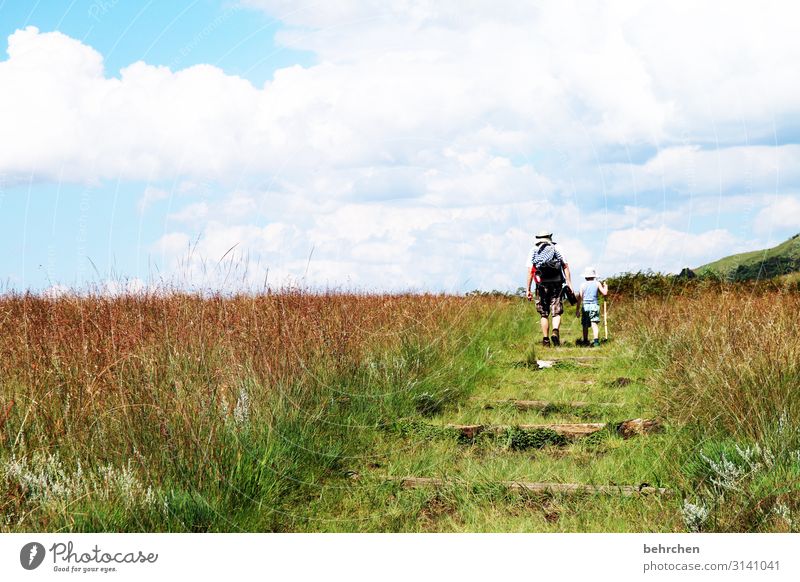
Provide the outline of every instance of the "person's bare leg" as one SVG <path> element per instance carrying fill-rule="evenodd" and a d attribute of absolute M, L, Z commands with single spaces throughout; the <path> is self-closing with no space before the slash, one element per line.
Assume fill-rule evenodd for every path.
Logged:
<path fill-rule="evenodd" d="M 543 337 L 549 338 L 549 325 L 548 318 L 546 317 L 542 317 L 541 320 L 541 327 L 543 335 Z"/>
<path fill-rule="evenodd" d="M 560 315 L 558 316 L 553 316 L 552 319 L 552 326 L 554 331 L 558 331 L 560 324 L 561 317 Z"/>
<path fill-rule="evenodd" d="M 582 328 L 583 334 L 583 340 L 585 344 L 588 344 L 588 332 L 589 328 L 588 327 L 584 327 Z"/>
<path fill-rule="evenodd" d="M 594 339 L 597 340 L 599 336 L 599 327 L 597 323 L 592 322 L 591 324 L 593 336 Z"/>

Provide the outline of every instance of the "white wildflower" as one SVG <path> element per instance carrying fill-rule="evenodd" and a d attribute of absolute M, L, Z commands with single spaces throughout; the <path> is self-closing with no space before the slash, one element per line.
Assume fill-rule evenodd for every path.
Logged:
<path fill-rule="evenodd" d="M 155 493 L 150 485 L 148 486 L 144 496 L 144 505 L 148 507 L 154 507 L 157 501 Z"/>
<path fill-rule="evenodd" d="M 249 420 L 250 404 L 249 395 L 244 387 L 242 387 L 239 394 L 233 413 L 236 424 L 241 426 Z"/>
<path fill-rule="evenodd" d="M 32 455 L 19 458 L 13 456 L 0 464 L 0 478 L 17 485 L 23 492 L 28 501 L 45 506 L 63 507 L 75 500 L 85 496 L 94 496 L 104 500 L 119 499 L 128 507 L 137 506 L 143 503 L 150 503 L 155 494 L 147 491 L 137 477 L 130 461 L 120 469 L 110 464 L 99 468 L 96 473 L 86 473 L 79 461 L 74 471 L 68 471 L 57 453 L 46 453 L 36 452 Z"/>
<path fill-rule="evenodd" d="M 711 477 L 711 482 L 718 487 L 725 490 L 739 490 L 738 484 L 747 474 L 744 469 L 740 467 L 727 458 L 723 452 L 719 462 L 713 460 L 701 453 L 701 457 L 711 468 L 715 475 Z"/>
<path fill-rule="evenodd" d="M 773 508 L 773 512 L 787 524 L 789 528 L 792 528 L 793 522 L 791 518 L 791 511 L 787 505 L 782 503 L 777 503 Z"/>
<path fill-rule="evenodd" d="M 695 504 L 691 503 L 687 500 L 684 500 L 684 503 L 681 509 L 682 518 L 687 529 L 692 532 L 699 532 L 711 513 L 704 503 Z"/>
<path fill-rule="evenodd" d="M 763 452 L 760 446 L 756 443 L 751 447 L 742 448 L 737 444 L 735 448 L 741 459 L 750 468 L 750 472 L 756 472 L 761 468 L 762 464 L 758 459 L 763 457 Z"/>

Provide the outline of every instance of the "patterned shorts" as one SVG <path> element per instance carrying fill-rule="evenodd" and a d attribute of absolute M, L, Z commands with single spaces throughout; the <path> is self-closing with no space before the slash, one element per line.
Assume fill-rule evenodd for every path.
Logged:
<path fill-rule="evenodd" d="M 600 323 L 600 308 L 598 304 L 582 304 L 582 315 L 581 319 L 582 323 L 582 327 L 590 327 L 591 323 Z"/>
<path fill-rule="evenodd" d="M 550 315 L 557 316 L 563 314 L 563 307 L 561 298 L 562 284 L 559 283 L 555 284 L 539 284 L 536 288 L 536 308 L 541 317 L 547 317 Z"/>

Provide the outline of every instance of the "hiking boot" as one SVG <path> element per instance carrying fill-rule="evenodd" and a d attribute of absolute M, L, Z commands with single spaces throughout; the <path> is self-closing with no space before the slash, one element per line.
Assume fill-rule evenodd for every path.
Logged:
<path fill-rule="evenodd" d="M 553 330 L 551 337 L 552 345 L 555 347 L 560 346 L 560 340 L 559 331 L 557 330 Z"/>
<path fill-rule="evenodd" d="M 544 337 L 542 341 L 543 348 L 544 347 L 550 347 L 550 339 L 546 337 Z"/>
<path fill-rule="evenodd" d="M 592 343 L 591 347 L 597 348 L 601 346 L 600 345 L 599 339 L 594 339 Z"/>

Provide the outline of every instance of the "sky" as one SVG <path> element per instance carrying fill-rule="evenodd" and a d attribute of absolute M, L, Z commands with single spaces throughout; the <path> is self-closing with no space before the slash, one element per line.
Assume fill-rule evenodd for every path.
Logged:
<path fill-rule="evenodd" d="M 540 2 L 469 0 L 190 0 L 170 1 L 68 0 L 63 2 L 0 0 L 0 233 L 0 289 L 54 291 L 95 286 L 111 291 L 133 291 L 167 283 L 190 289 L 253 290 L 291 286 L 362 291 L 424 291 L 513 290 L 525 284 L 527 256 L 537 230 L 551 230 L 575 275 L 594 265 L 602 276 L 637 270 L 676 272 L 732 253 L 773 246 L 800 231 L 800 38 L 794 30 L 800 11 L 792 2 Z"/>

